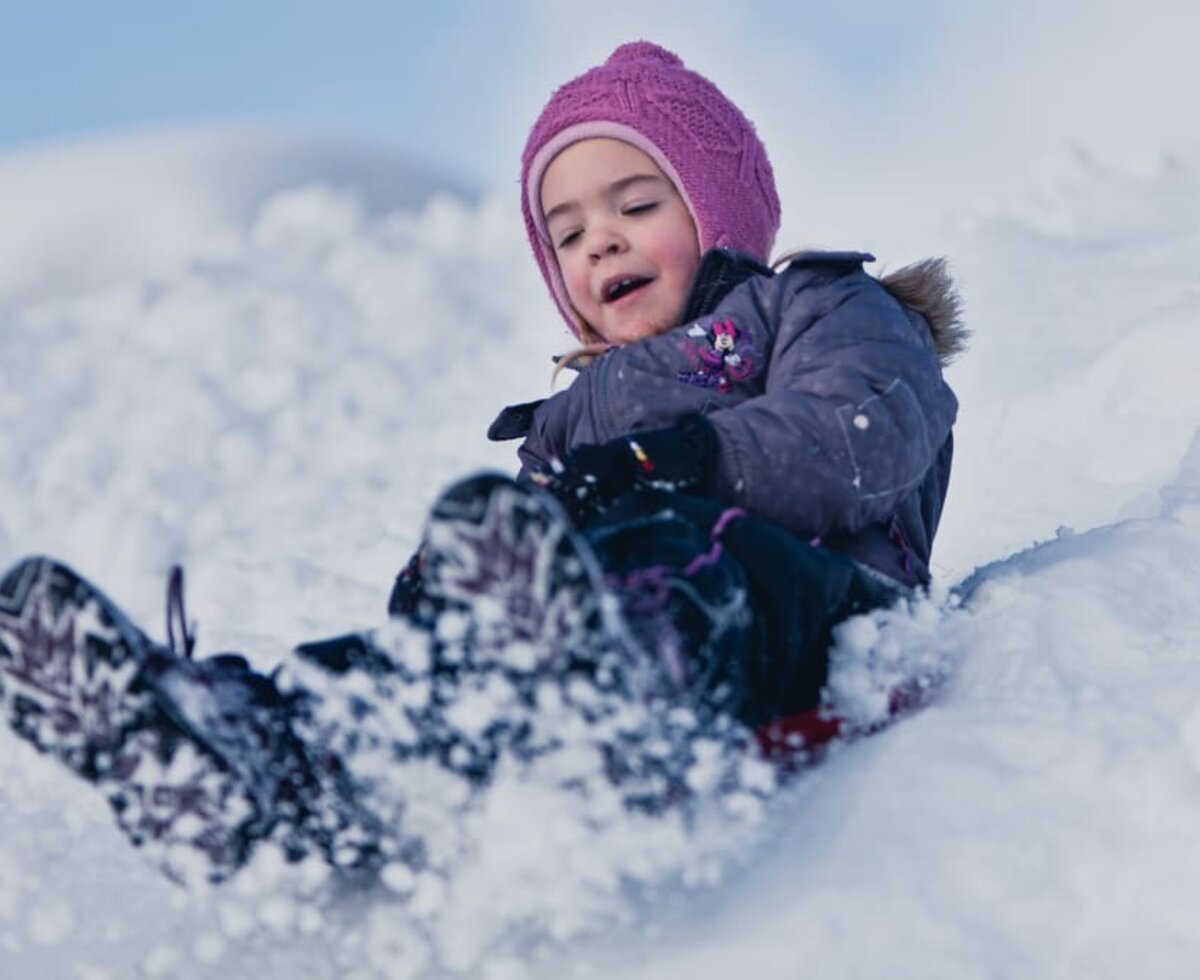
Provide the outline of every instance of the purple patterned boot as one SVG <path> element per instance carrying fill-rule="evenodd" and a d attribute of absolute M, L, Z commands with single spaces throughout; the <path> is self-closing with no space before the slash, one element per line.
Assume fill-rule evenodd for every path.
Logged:
<path fill-rule="evenodd" d="M 269 679 L 251 671 L 243 658 L 231 654 L 194 662 L 190 657 L 191 639 L 185 635 L 183 655 L 152 642 L 112 602 L 70 568 L 45 558 L 28 558 L 0 579 L 0 712 L 16 733 L 99 788 L 112 806 L 119 826 L 136 845 L 148 848 L 168 875 L 183 881 L 220 881 L 246 862 L 256 842 L 272 836 L 295 854 L 320 843 L 319 835 L 305 832 L 316 823 L 317 776 L 290 726 L 291 707 Z M 171 595 L 182 620 L 181 581 L 173 575 Z"/>
<path fill-rule="evenodd" d="M 474 645 L 505 649 L 511 662 L 564 668 L 600 645 L 623 648 L 630 642 L 628 633 L 591 550 L 551 495 L 503 476 L 485 473 L 460 481 L 444 493 L 432 508 L 420 557 L 421 582 L 428 598 L 447 609 L 463 611 Z"/>
<path fill-rule="evenodd" d="M 433 505 L 415 575 L 410 570 L 404 578 L 420 585 L 421 601 L 444 610 L 433 619 L 434 704 L 442 707 L 420 718 L 418 727 L 451 750 L 440 755 L 453 761 L 454 751 L 486 763 L 477 769 L 485 780 L 489 765 L 503 753 L 529 760 L 570 740 L 603 750 L 606 777 L 630 807 L 659 811 L 685 798 L 698 742 L 732 744 L 739 735 L 735 721 L 723 712 L 699 712 L 690 687 L 670 675 L 663 641 L 634 606 L 646 586 L 630 581 L 608 582 L 592 544 L 577 532 L 552 494 L 498 475 L 484 474 L 455 483 Z M 560 731 L 541 727 L 541 693 L 554 688 L 571 721 Z M 490 693 L 497 687 L 518 692 L 511 702 L 496 711 L 497 698 L 471 699 L 472 692 Z M 464 701 L 472 709 L 465 715 L 482 736 L 465 737 L 453 722 Z M 637 561 L 635 550 L 609 542 L 623 560 Z"/>

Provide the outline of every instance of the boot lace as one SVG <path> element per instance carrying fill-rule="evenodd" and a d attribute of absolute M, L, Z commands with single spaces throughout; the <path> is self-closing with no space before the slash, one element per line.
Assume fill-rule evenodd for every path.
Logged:
<path fill-rule="evenodd" d="M 184 600 L 184 574 L 181 566 L 177 564 L 171 566 L 168 578 L 166 597 L 166 630 L 169 650 L 175 654 L 191 660 L 196 640 L 196 624 L 187 622 Z M 178 640 L 176 635 L 178 629 Z"/>

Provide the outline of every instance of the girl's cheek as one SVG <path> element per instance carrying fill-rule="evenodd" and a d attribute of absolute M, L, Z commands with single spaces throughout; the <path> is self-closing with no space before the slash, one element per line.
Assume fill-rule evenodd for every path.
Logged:
<path fill-rule="evenodd" d="M 563 271 L 564 282 L 569 296 L 577 306 L 580 300 L 586 300 L 586 277 L 580 274 L 578 270 L 568 268 Z"/>

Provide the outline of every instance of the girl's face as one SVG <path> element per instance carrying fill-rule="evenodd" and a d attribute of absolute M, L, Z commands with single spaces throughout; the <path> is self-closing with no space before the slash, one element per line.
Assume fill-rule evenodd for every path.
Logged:
<path fill-rule="evenodd" d="M 540 188 L 540 204 L 569 299 L 582 318 L 605 342 L 623 344 L 667 331 L 678 324 L 700 256 L 698 234 L 680 193 L 649 156 L 630 144 L 612 138 L 591 138 L 571 144 L 556 156 L 545 171 Z"/>

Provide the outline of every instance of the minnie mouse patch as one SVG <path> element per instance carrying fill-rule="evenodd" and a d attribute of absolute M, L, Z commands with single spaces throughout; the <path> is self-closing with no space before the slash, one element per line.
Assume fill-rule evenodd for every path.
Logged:
<path fill-rule="evenodd" d="M 707 388 L 715 388 L 724 394 L 732 391 L 733 383 L 745 380 L 758 372 L 762 355 L 741 333 L 732 319 L 714 323 L 708 329 L 697 323 L 687 331 L 683 349 L 693 370 L 677 372 L 678 381 Z"/>

